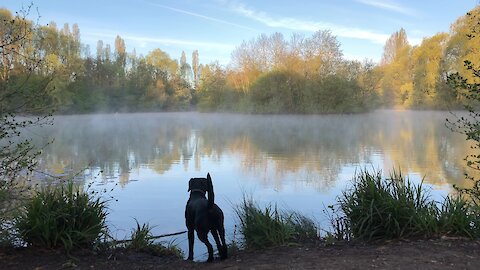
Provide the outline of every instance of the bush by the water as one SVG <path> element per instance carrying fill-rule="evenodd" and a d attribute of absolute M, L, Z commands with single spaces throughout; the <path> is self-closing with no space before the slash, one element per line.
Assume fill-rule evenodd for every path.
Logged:
<path fill-rule="evenodd" d="M 75 247 L 92 247 L 95 242 L 106 232 L 106 226 L 105 222 L 107 214 L 106 207 L 106 202 L 99 198 L 94 198 L 72 182 L 68 182 L 67 184 L 54 187 L 46 187 L 36 192 L 32 199 L 27 202 L 24 211 L 19 217 L 16 223 L 21 238 L 30 245 L 48 248 L 61 248 L 69 250 Z"/>
<path fill-rule="evenodd" d="M 441 206 L 439 218 L 439 226 L 442 233 L 445 234 L 459 236 L 463 236 L 471 238 L 476 238 L 480 237 L 480 207 L 474 203 L 471 199 L 465 199 L 464 194 L 459 193 L 454 195 L 446 197 Z"/>
<path fill-rule="evenodd" d="M 314 222 L 310 219 L 298 213 L 294 212 L 289 213 L 285 212 L 282 213 L 278 211 L 277 207 L 267 206 L 262 209 L 251 199 L 244 198 L 243 202 L 235 210 L 240 222 L 240 233 L 242 234 L 245 248 L 262 248 L 300 242 L 311 239 L 317 238 L 317 228 Z"/>
<path fill-rule="evenodd" d="M 396 171 L 388 178 L 384 178 L 381 172 L 370 173 L 365 170 L 354 176 L 353 187 L 343 192 L 339 199 L 340 208 L 346 221 L 346 227 L 342 230 L 346 230 L 355 238 L 365 240 L 386 239 L 408 237 L 429 237 L 437 235 L 447 235 L 462 236 L 474 238 L 480 236 L 480 223 L 478 207 L 460 195 L 456 194 L 447 196 L 442 203 L 432 200 L 422 183 L 416 185 Z"/>

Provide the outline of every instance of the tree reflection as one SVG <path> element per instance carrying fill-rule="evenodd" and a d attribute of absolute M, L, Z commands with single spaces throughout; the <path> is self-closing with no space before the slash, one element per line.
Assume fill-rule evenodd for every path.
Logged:
<path fill-rule="evenodd" d="M 170 171 L 173 165 L 182 164 L 185 171 L 192 170 L 189 163 L 193 161 L 193 170 L 201 171 L 203 161 L 228 162 L 226 157 L 237 157 L 239 171 L 231 174 L 249 173 L 267 186 L 281 188 L 285 181 L 301 181 L 320 190 L 326 190 L 337 182 L 339 175 L 345 167 L 375 167 L 389 171 L 394 167 L 425 176 L 427 182 L 434 184 L 463 184 L 463 158 L 470 148 L 462 137 L 449 131 L 444 125 L 445 112 L 379 111 L 374 113 L 353 115 L 299 116 L 259 116 L 220 114 L 177 113 L 62 116 L 56 117 L 55 126 L 34 131 L 44 138 L 56 138 L 40 158 L 41 169 L 52 174 L 62 174 L 66 169 L 77 170 L 87 167 L 103 171 L 102 181 L 106 182 L 113 177 L 123 185 L 127 185 L 132 169 L 147 168 L 161 174 Z"/>

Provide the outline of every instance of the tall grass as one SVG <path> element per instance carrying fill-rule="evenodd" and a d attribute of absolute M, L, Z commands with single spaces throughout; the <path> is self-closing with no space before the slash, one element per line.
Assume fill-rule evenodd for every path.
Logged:
<path fill-rule="evenodd" d="M 105 220 L 107 215 L 106 206 L 106 202 L 98 198 L 94 198 L 88 193 L 83 191 L 70 180 L 66 185 L 43 188 L 36 193 L 31 200 L 27 202 L 24 211 L 17 219 L 16 226 L 22 239 L 30 245 L 48 248 L 61 248 L 69 250 L 75 247 L 83 247 L 87 248 L 92 246 L 106 230 Z"/>
<path fill-rule="evenodd" d="M 480 237 L 480 210 L 479 206 L 462 196 L 463 194 L 460 193 L 446 197 L 441 206 L 439 218 L 438 219 L 441 232 L 446 235 L 461 236 L 472 238 L 476 238 Z"/>
<path fill-rule="evenodd" d="M 263 248 L 301 242 L 312 239 L 317 238 L 317 229 L 314 222 L 310 219 L 298 213 L 282 213 L 278 211 L 277 207 L 268 206 L 262 209 L 251 200 L 244 197 L 242 204 L 238 206 L 235 210 L 240 222 L 240 233 L 242 234 L 245 248 Z"/>
<path fill-rule="evenodd" d="M 155 237 L 152 232 L 153 227 L 146 223 L 141 224 L 135 219 L 136 223 L 136 227 L 131 231 L 131 237 L 126 243 L 124 247 L 129 250 L 137 252 L 143 252 L 158 256 L 173 256 L 179 258 L 183 258 L 183 251 L 177 246 L 172 242 L 171 242 L 166 245 L 162 243 L 154 241 Z"/>
<path fill-rule="evenodd" d="M 131 238 L 129 242 L 127 243 L 126 248 L 134 250 L 139 251 L 146 249 L 150 246 L 153 245 L 154 242 L 152 238 L 153 237 L 152 230 L 153 228 L 147 223 L 140 225 L 136 219 L 135 218 L 136 224 L 136 228 L 132 229 L 131 234 Z"/>
<path fill-rule="evenodd" d="M 406 178 L 399 172 L 393 172 L 389 178 L 384 178 L 381 172 L 373 172 L 361 171 L 354 179 L 352 188 L 344 191 L 338 200 L 340 208 L 344 215 L 342 226 L 335 229 L 337 234 L 350 234 L 354 238 L 364 240 L 388 239 L 410 237 L 429 237 L 443 235 L 463 236 L 473 238 L 480 236 L 480 229 L 479 208 L 461 196 L 453 195 L 448 196 L 441 202 L 437 202 L 432 199 L 422 183 L 416 185 Z"/>
<path fill-rule="evenodd" d="M 404 178 L 401 174 L 394 171 L 390 178 L 383 179 L 381 172 L 371 174 L 365 171 L 355 176 L 352 189 L 344 191 L 339 201 L 342 209 L 348 219 L 351 232 L 354 237 L 369 240 L 380 238 L 390 238 L 433 235 L 436 229 L 436 204 L 430 199 L 422 184 L 414 186 L 409 180 Z"/>

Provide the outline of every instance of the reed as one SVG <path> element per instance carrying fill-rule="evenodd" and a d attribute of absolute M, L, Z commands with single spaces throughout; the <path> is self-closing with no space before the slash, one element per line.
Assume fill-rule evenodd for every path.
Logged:
<path fill-rule="evenodd" d="M 94 198 L 88 193 L 83 191 L 70 180 L 66 185 L 45 187 L 40 190 L 35 192 L 34 196 L 26 203 L 23 213 L 17 218 L 16 225 L 20 236 L 27 244 L 40 247 L 49 248 L 62 248 L 68 251 L 75 247 L 86 248 L 90 248 L 107 230 L 105 222 L 107 214 L 106 202 L 98 198 Z"/>
<path fill-rule="evenodd" d="M 440 231 L 445 235 L 456 236 L 460 236 L 472 238 L 476 238 L 480 237 L 480 207 L 460 194 L 456 194 L 446 197 L 441 206 L 438 220 L 439 222 Z"/>
<path fill-rule="evenodd" d="M 170 242 L 166 244 L 159 242 L 154 241 L 155 237 L 152 232 L 153 227 L 147 223 L 143 223 L 142 225 L 135 219 L 136 223 L 136 227 L 131 231 L 131 238 L 126 241 L 125 248 L 136 252 L 143 252 L 158 256 L 170 256 L 179 258 L 183 258 L 183 252 L 174 242 Z"/>
<path fill-rule="evenodd" d="M 243 202 L 235 210 L 240 222 L 239 230 L 243 238 L 245 248 L 253 248 L 257 249 L 294 243 L 298 243 L 307 240 L 317 238 L 317 229 L 314 222 L 310 219 L 296 212 L 279 212 L 276 206 L 269 205 L 262 209 L 251 199 L 248 199 L 244 196 Z"/>
<path fill-rule="evenodd" d="M 393 172 L 389 178 L 383 178 L 381 172 L 377 172 L 371 173 L 366 171 L 362 171 L 354 177 L 352 188 L 343 192 L 339 199 L 340 208 L 345 215 L 349 229 L 353 237 L 366 240 L 385 239 L 404 237 L 423 237 L 432 236 L 438 229 L 437 214 L 438 216 L 438 209 L 435 202 L 431 199 L 422 184 L 415 185 L 406 178 L 402 176 L 401 172 Z"/>

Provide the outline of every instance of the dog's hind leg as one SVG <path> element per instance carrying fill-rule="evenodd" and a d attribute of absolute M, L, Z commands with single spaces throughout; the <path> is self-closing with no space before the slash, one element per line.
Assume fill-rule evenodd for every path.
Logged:
<path fill-rule="evenodd" d="M 218 232 L 216 229 L 212 229 L 211 231 L 211 235 L 212 233 L 214 239 L 219 253 L 221 258 L 223 257 L 223 248 L 221 243 L 220 240 Z"/>
<path fill-rule="evenodd" d="M 223 223 L 218 229 L 218 234 L 220 235 L 221 243 L 222 243 L 221 248 L 218 248 L 221 259 L 226 259 L 228 256 L 228 249 L 226 244 L 225 235 L 225 230 L 223 226 Z M 218 242 L 217 245 L 218 247 Z"/>
<path fill-rule="evenodd" d="M 213 262 L 213 248 L 209 241 L 208 240 L 208 230 L 206 231 L 200 231 L 202 232 L 197 231 L 197 235 L 200 240 L 201 241 L 206 245 L 208 252 L 209 256 L 208 257 L 207 262 Z"/>
<path fill-rule="evenodd" d="M 193 253 L 194 237 L 194 231 L 193 229 L 189 229 L 188 232 L 188 236 L 189 250 L 189 254 L 187 260 L 193 260 Z"/>

